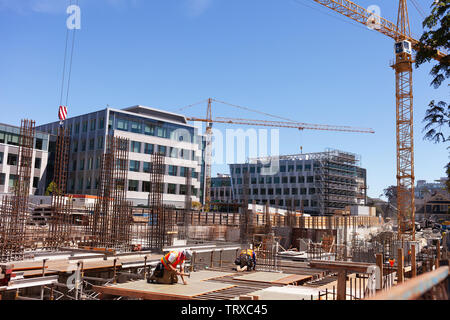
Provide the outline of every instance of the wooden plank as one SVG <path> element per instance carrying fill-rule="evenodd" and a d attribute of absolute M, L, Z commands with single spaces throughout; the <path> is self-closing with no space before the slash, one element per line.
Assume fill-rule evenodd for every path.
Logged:
<path fill-rule="evenodd" d="M 277 284 L 287 285 L 291 284 L 296 283 L 296 284 L 301 282 L 302 283 L 313 279 L 312 275 L 300 275 L 294 274 L 296 275 L 291 275 L 275 281 L 273 281 L 270 283 Z"/>
<path fill-rule="evenodd" d="M 325 261 L 317 260 L 313 260 L 308 264 L 312 268 L 330 270 L 337 270 L 335 271 L 344 270 L 354 272 L 364 273 L 367 272 L 368 267 L 372 266 L 375 264 L 366 263 L 344 262 Z"/>
<path fill-rule="evenodd" d="M 337 291 L 337 300 L 346 300 L 346 271 L 344 270 L 342 270 L 338 272 Z"/>
<path fill-rule="evenodd" d="M 377 295 L 368 299 L 369 300 L 413 300 L 418 298 L 434 286 L 448 278 L 449 272 L 449 266 L 443 266 L 438 269 L 431 272 L 428 272 L 392 288 Z"/>

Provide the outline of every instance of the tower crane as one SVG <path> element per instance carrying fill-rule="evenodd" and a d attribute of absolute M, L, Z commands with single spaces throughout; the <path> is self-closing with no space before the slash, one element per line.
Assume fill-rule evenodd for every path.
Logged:
<path fill-rule="evenodd" d="M 418 50 L 420 45 L 419 41 L 411 37 L 410 25 L 406 0 L 399 0 L 397 23 L 395 24 L 383 18 L 348 0 L 313 0 L 313 1 L 366 26 L 372 26 L 371 28 L 395 40 L 395 62 L 390 66 L 395 70 L 396 80 L 396 134 L 397 182 L 398 238 L 408 237 L 415 241 L 415 222 L 414 185 L 414 154 L 413 131 L 413 107 L 412 78 L 412 65 L 413 61 L 412 50 Z M 445 53 L 437 51 L 434 57 L 438 61 L 445 57 Z"/>
<path fill-rule="evenodd" d="M 211 183 L 212 142 L 212 127 L 213 123 L 219 123 L 239 125 L 262 126 L 284 128 L 294 128 L 300 130 L 315 130 L 334 131 L 360 133 L 374 133 L 374 130 L 367 128 L 361 128 L 346 126 L 327 125 L 317 124 L 313 124 L 297 122 L 281 117 L 239 106 L 210 98 L 207 101 L 207 107 L 206 118 L 186 117 L 187 120 L 203 122 L 207 123 L 206 130 L 205 166 L 205 212 L 209 211 L 211 201 L 210 197 Z M 213 101 L 234 107 L 260 113 L 269 116 L 286 120 L 289 121 L 277 121 L 259 120 L 244 118 L 234 118 L 220 117 L 212 118 L 212 105 Z"/>

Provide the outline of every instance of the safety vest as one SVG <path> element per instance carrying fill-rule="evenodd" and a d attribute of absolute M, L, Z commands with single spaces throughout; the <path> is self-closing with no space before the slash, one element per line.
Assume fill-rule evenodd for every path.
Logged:
<path fill-rule="evenodd" d="M 161 261 L 164 266 L 167 270 L 170 270 L 169 264 L 170 265 L 175 268 L 176 268 L 179 263 L 184 261 L 184 258 L 182 258 L 182 252 L 176 251 L 171 251 L 161 258 Z M 177 254 L 177 256 L 176 260 L 172 263 L 169 262 L 169 256 L 173 253 Z"/>
<path fill-rule="evenodd" d="M 254 251 L 250 249 L 245 249 L 241 251 L 240 254 L 243 255 L 248 255 L 252 258 L 255 258 L 256 260 L 256 255 Z"/>

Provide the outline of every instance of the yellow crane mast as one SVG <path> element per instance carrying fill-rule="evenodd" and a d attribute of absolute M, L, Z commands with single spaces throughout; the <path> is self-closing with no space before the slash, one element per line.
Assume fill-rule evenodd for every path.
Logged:
<path fill-rule="evenodd" d="M 348 0 L 312 0 L 355 21 L 368 26 L 372 29 L 386 35 L 395 40 L 395 62 L 391 67 L 395 70 L 396 80 L 396 129 L 397 189 L 398 231 L 399 238 L 406 236 L 415 241 L 415 222 L 414 185 L 414 154 L 413 131 L 413 107 L 412 78 L 412 65 L 413 61 L 412 50 L 419 49 L 419 41 L 411 37 L 410 27 L 406 0 L 399 0 L 397 25 Z M 434 58 L 438 61 L 447 55 L 439 50 Z"/>

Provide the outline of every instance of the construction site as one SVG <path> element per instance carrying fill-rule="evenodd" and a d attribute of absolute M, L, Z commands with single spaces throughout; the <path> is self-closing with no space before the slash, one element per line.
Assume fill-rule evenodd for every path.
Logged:
<path fill-rule="evenodd" d="M 212 127 L 214 123 L 254 126 L 372 134 L 373 129 L 300 123 L 284 118 L 275 121 L 235 118 L 213 117 L 213 103 L 228 104 L 211 98 L 202 102 L 206 107 L 206 118 L 183 116 L 141 106 L 119 110 L 111 109 L 69 120 L 65 106 L 60 106 L 58 122 L 37 126 L 35 120 L 23 119 L 14 134 L 18 141 L 4 144 L 17 149 L 16 162 L 7 162 L 17 179 L 0 197 L 0 300 L 339 300 L 449 300 L 449 239 L 447 231 L 430 225 L 421 226 L 415 216 L 414 165 L 411 80 L 412 68 L 411 48 L 398 51 L 392 67 L 396 73 L 397 95 L 397 202 L 395 219 L 390 219 L 378 214 L 375 207 L 368 205 L 366 173 L 357 154 L 334 149 L 318 152 L 256 158 L 230 165 L 231 175 L 222 177 L 220 200 L 212 200 Z M 409 33 L 406 0 L 399 0 L 399 21 L 395 24 L 382 18 L 378 31 L 402 45 L 416 48 L 419 44 Z M 189 256 L 180 268 L 183 281 L 171 284 L 162 284 L 149 281 L 171 254 L 189 251 Z M 348 0 L 312 0 L 364 25 L 373 15 L 365 9 Z M 43 185 L 51 194 L 36 197 L 41 184 L 35 182 L 37 141 L 48 134 L 49 154 Z M 206 132 L 197 132 L 187 139 L 176 131 L 183 125 L 190 130 L 186 121 L 206 123 Z M 242 272 L 237 261 L 244 251 L 253 253 L 256 264 Z M 97 170 L 90 177 L 79 173 L 83 170 Z M 163 139 L 177 139 L 177 143 L 163 145 Z M 82 159 L 78 153 L 85 150 L 93 152 Z M 284 184 L 285 188 L 271 187 L 277 183 Z M 446 56 L 440 51 L 435 60 Z M 90 131 L 105 130 L 94 136 Z M 102 147 L 94 153 L 96 142 Z M 80 144 L 78 136 L 81 122 Z"/>

